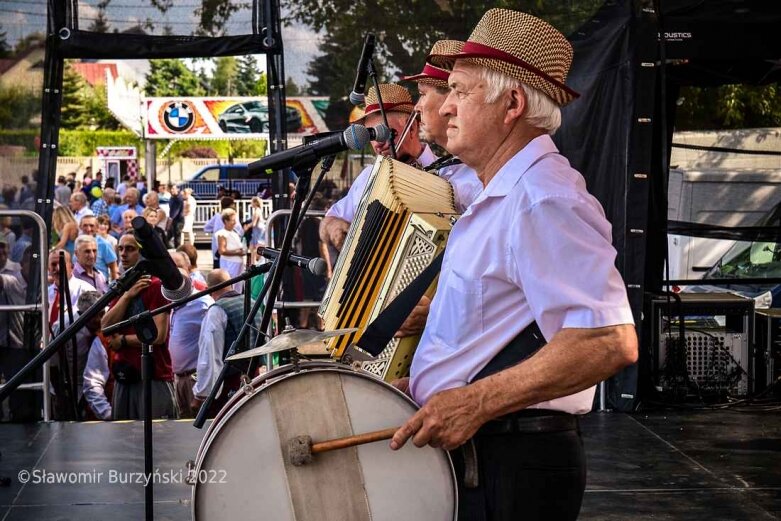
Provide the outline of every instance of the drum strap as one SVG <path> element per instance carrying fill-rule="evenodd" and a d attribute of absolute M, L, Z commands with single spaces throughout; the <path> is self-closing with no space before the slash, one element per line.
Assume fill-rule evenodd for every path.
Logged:
<path fill-rule="evenodd" d="M 481 379 L 518 364 L 535 353 L 545 345 L 546 341 L 535 320 L 513 338 L 502 350 L 491 359 L 488 363 L 472 380 L 473 382 Z"/>
<path fill-rule="evenodd" d="M 444 249 L 434 259 L 404 290 L 398 294 L 394 300 L 369 324 L 357 343 L 359 347 L 374 356 L 378 356 L 383 351 L 430 286 L 440 271 L 444 254 Z"/>

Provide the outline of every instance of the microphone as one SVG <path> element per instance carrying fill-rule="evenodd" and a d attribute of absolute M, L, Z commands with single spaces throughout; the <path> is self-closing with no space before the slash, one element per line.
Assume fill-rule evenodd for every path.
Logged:
<path fill-rule="evenodd" d="M 364 42 L 356 73 L 356 77 L 353 90 L 348 97 L 353 105 L 359 105 L 365 102 L 365 87 L 368 73 L 369 63 L 373 55 L 375 43 L 375 35 L 372 33 L 367 33 Z"/>
<path fill-rule="evenodd" d="M 289 264 L 308 270 L 311 273 L 318 276 L 324 276 L 327 272 L 327 265 L 325 260 L 319 257 L 307 257 L 295 255 L 290 255 L 288 260 Z M 258 253 L 265 258 L 271 260 L 276 259 L 281 250 L 264 247 L 258 247 Z"/>
<path fill-rule="evenodd" d="M 260 175 L 300 164 L 307 161 L 313 162 L 322 157 L 332 155 L 348 149 L 359 151 L 363 149 L 371 140 L 383 142 L 389 138 L 390 132 L 387 126 L 381 124 L 374 128 L 368 128 L 355 123 L 339 134 L 331 135 L 313 140 L 305 144 L 275 153 L 265 157 L 248 165 L 248 175 Z"/>
<path fill-rule="evenodd" d="M 132 219 L 131 223 L 136 241 L 139 245 L 142 256 L 149 261 L 146 267 L 149 272 L 160 279 L 163 286 L 162 293 L 163 297 L 170 301 L 175 301 L 190 296 L 192 289 L 190 278 L 182 276 L 159 236 L 141 215 Z"/>

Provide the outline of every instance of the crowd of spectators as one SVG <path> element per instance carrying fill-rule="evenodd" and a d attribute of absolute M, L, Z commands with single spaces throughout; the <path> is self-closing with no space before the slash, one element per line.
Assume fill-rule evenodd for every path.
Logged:
<path fill-rule="evenodd" d="M 188 190 L 181 191 L 174 185 L 147 187 L 146 180 L 126 177 L 116 186 L 99 171 L 94 176 L 88 171 L 78 183 L 75 175 L 59 176 L 54 191 L 54 205 L 48 255 L 48 295 L 49 313 L 45 324 L 53 338 L 89 309 L 108 291 L 111 284 L 142 259 L 140 249 L 132 232 L 131 220 L 142 215 L 167 247 L 175 264 L 192 282 L 193 292 L 214 287 L 245 271 L 246 263 L 267 262 L 257 254 L 257 247 L 266 245 L 266 226 L 260 197 L 253 198 L 242 223 L 238 217 L 235 198 L 225 194 L 220 200 L 220 209 L 203 227 L 212 236 L 213 269 L 204 275 L 198 268 L 198 253 L 194 244 L 193 222 L 197 203 Z M 141 344 L 132 326 L 106 336 L 102 330 L 143 311 L 166 305 L 159 278 L 145 276 L 94 316 L 51 361 L 55 419 L 137 419 L 141 417 Z M 171 311 L 154 316 L 158 334 L 153 344 L 153 417 L 160 418 L 193 417 L 214 386 L 226 353 L 245 319 L 243 290 L 252 291 L 255 298 L 258 286 L 235 283 Z M 0 216 L 0 304 L 24 305 L 30 298 L 27 289 L 39 248 L 33 245 L 34 221 Z M 0 349 L 24 349 L 26 323 L 21 312 L 0 312 Z M 35 188 L 26 177 L 20 189 L 3 189 L 1 206 L 33 209 Z M 305 247 L 304 242 L 316 240 L 318 219 L 307 219 L 300 232 L 298 252 L 316 256 L 317 248 Z M 213 413 L 239 385 L 238 374 L 230 373 L 219 394 Z M 326 282 L 305 279 L 304 291 L 323 289 Z M 330 201 L 318 194 L 311 208 L 324 210 Z M 305 326 L 308 318 L 302 311 L 301 321 Z"/>

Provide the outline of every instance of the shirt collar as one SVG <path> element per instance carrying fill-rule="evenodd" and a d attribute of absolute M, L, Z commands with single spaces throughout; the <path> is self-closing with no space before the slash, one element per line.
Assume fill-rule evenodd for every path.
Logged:
<path fill-rule="evenodd" d="M 481 195 L 481 199 L 488 197 L 502 197 L 508 194 L 517 183 L 526 171 L 542 157 L 550 153 L 558 153 L 558 150 L 549 135 L 545 134 L 535 138 L 503 165 L 485 188 Z"/>
<path fill-rule="evenodd" d="M 423 150 L 420 155 L 417 159 L 418 163 L 424 168 L 428 166 L 438 159 L 438 156 L 435 155 L 428 144 L 426 144 Z"/>

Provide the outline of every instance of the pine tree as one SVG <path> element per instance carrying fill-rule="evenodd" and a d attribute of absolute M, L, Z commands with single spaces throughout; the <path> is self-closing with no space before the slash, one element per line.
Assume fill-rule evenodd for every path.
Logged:
<path fill-rule="evenodd" d="M 150 60 L 150 70 L 146 77 L 145 95 L 150 96 L 199 96 L 205 94 L 200 81 L 195 73 L 189 70 L 180 59 L 163 59 L 161 60 Z"/>
<path fill-rule="evenodd" d="M 65 129 L 76 129 L 88 125 L 86 107 L 88 96 L 88 87 L 85 81 L 78 72 L 75 71 L 69 62 L 66 62 L 63 74 L 62 102 L 61 115 L 61 126 Z"/>
<path fill-rule="evenodd" d="M 0 58 L 6 58 L 10 56 L 11 49 L 7 42 L 7 33 L 3 29 L 1 24 L 0 27 Z"/>
<path fill-rule="evenodd" d="M 226 96 L 235 96 L 237 93 L 237 87 L 238 69 L 236 57 L 229 56 L 227 57 L 220 57 L 216 59 L 216 64 L 210 85 L 217 95 Z"/>
<path fill-rule="evenodd" d="M 259 72 L 259 66 L 257 61 L 253 55 L 246 55 L 239 58 L 237 62 L 236 89 L 237 94 L 241 96 L 253 96 L 266 95 L 265 89 L 261 92 L 260 87 L 261 76 L 264 75 Z"/>

